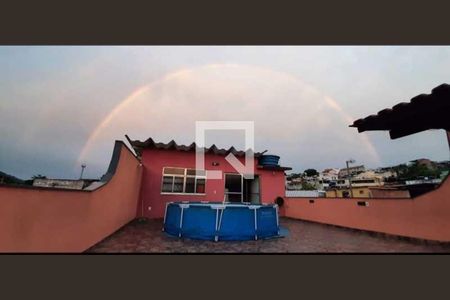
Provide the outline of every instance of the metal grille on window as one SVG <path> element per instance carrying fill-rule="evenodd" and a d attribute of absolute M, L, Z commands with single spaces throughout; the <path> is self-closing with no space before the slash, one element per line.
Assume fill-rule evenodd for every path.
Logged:
<path fill-rule="evenodd" d="M 171 176 L 164 176 L 163 179 L 162 191 L 165 192 L 172 192 L 173 182 L 173 177 Z"/>
<path fill-rule="evenodd" d="M 197 178 L 196 185 L 196 193 L 205 193 L 205 186 L 206 180 L 204 179 Z"/>
<path fill-rule="evenodd" d="M 195 177 L 187 177 L 186 180 L 186 187 L 185 192 L 188 193 L 195 193 Z"/>
<path fill-rule="evenodd" d="M 179 193 L 183 192 L 184 178 L 182 177 L 174 177 L 173 193 L 174 192 Z"/>

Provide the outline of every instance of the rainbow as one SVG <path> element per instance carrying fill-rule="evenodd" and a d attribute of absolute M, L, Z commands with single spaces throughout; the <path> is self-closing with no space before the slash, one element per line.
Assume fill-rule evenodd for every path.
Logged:
<path fill-rule="evenodd" d="M 156 85 L 175 78 L 180 77 L 189 73 L 193 70 L 183 69 L 178 71 L 171 73 L 167 75 L 162 78 L 151 83 L 140 87 L 135 90 L 128 96 L 112 109 L 106 117 L 100 122 L 89 136 L 81 151 L 79 156 L 77 160 L 78 165 L 84 160 L 87 154 L 91 149 L 97 138 L 100 134 L 114 118 L 117 115 L 125 108 L 133 102 L 139 96 L 144 94 L 149 91 L 152 87 Z"/>
<path fill-rule="evenodd" d="M 77 161 L 77 166 L 82 163 L 91 149 L 99 135 L 118 114 L 140 96 L 150 91 L 155 85 L 163 83 L 166 81 L 187 76 L 196 71 L 204 69 L 219 68 L 228 68 L 249 67 L 257 69 L 261 71 L 276 73 L 296 82 L 304 83 L 300 79 L 290 74 L 258 66 L 250 65 L 228 64 L 210 64 L 188 69 L 183 69 L 170 73 L 163 77 L 148 84 L 141 86 L 134 90 L 131 94 L 121 101 L 106 116 L 95 128 L 88 138 L 81 151 Z M 335 99 L 330 98 L 332 97 L 325 96 L 325 103 L 340 114 L 348 124 L 352 123 L 354 118 L 345 112 Z M 362 142 L 368 150 L 370 155 L 378 162 L 380 161 L 378 153 L 366 134 L 361 134 Z"/>

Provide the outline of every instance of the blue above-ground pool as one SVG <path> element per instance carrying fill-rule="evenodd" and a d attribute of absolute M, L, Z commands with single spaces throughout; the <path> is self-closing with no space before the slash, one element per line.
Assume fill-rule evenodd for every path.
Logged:
<path fill-rule="evenodd" d="M 169 235 L 202 240 L 229 241 L 255 240 L 279 236 L 279 230 L 278 207 L 276 204 L 268 205 L 226 204 L 219 202 L 210 202 L 206 203 L 196 202 L 172 202 L 167 204 L 164 219 L 164 226 L 163 230 Z"/>

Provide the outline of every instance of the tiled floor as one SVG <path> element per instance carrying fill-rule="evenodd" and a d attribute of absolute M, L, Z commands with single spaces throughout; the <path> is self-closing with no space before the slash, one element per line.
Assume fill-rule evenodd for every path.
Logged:
<path fill-rule="evenodd" d="M 136 252 L 153 253 L 186 253 L 191 252 L 238 253 L 244 252 L 259 253 L 312 252 L 328 253 L 345 252 L 396 252 L 400 253 L 407 252 L 445 252 L 450 253 L 450 245 L 436 244 L 427 244 L 415 241 L 400 240 L 394 237 L 379 236 L 364 232 L 297 220 L 281 218 L 280 222 L 283 227 L 287 228 L 289 232 L 287 237 L 268 240 L 237 242 L 221 242 L 199 241 L 169 237 L 162 230 L 162 220 L 150 220 L 143 222 L 133 221 L 115 233 L 91 248 L 86 252 L 107 253 L 119 253 L 123 252 L 132 253 Z"/>

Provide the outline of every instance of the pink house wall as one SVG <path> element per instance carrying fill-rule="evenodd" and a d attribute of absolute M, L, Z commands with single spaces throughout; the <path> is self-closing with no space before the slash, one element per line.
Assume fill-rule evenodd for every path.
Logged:
<path fill-rule="evenodd" d="M 282 213 L 287 217 L 335 225 L 358 229 L 378 232 L 401 236 L 445 242 L 450 242 L 450 180 L 446 179 L 437 190 L 435 190 L 412 199 L 346 198 L 285 198 L 285 204 Z M 359 201 L 366 201 L 369 206 L 358 206 Z M 314 203 L 309 202 L 313 199 Z"/>
<path fill-rule="evenodd" d="M 143 174 L 140 200 L 142 209 L 140 215 L 149 218 L 162 218 L 164 214 L 166 203 L 173 201 L 223 201 L 224 197 L 224 180 L 210 179 L 206 180 L 205 195 L 169 195 L 161 194 L 162 176 L 163 168 L 168 167 L 195 168 L 195 152 L 187 152 L 172 150 L 150 149 L 145 149 L 142 153 Z M 259 175 L 260 181 L 260 195 L 262 203 L 273 203 L 276 197 L 280 196 L 284 197 L 285 181 L 284 171 L 272 171 L 257 169 L 255 167 L 255 174 Z M 238 173 L 225 159 L 225 156 L 206 153 L 205 156 L 205 166 L 206 170 L 220 170 L 224 173 Z M 211 162 L 218 162 L 219 166 L 213 166 Z M 243 164 L 245 159 L 238 158 Z"/>
<path fill-rule="evenodd" d="M 8 186 L 0 186 L 0 252 L 82 252 L 95 244 L 135 218 L 138 205 L 138 200 L 142 168 L 139 162 L 122 142 L 116 142 L 116 147 L 120 147 L 120 154 L 115 172 L 111 179 L 99 188 L 93 191 L 58 190 L 46 188 L 24 188 Z"/>

